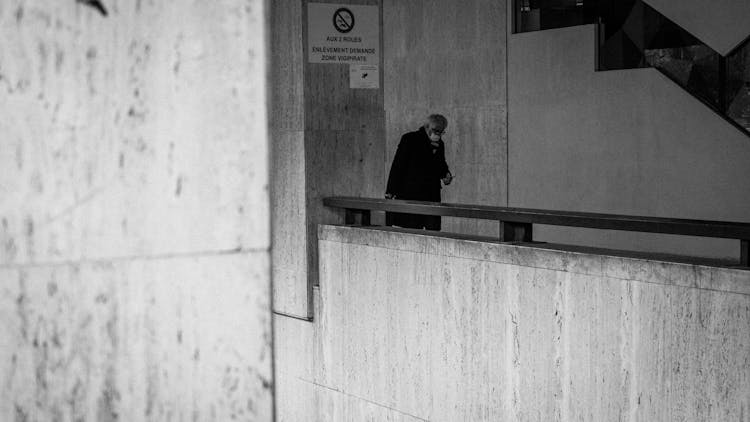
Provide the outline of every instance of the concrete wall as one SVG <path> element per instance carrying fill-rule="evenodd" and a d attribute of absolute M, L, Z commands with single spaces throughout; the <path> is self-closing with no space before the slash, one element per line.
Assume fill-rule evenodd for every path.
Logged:
<path fill-rule="evenodd" d="M 750 139 L 653 68 L 608 72 L 595 72 L 595 26 L 581 26 L 562 29 L 511 35 L 509 45 L 509 179 L 509 206 L 682 218 L 737 221 L 750 221 Z M 537 239 L 606 247 L 710 256 L 737 259 L 740 242 L 665 236 L 540 228 Z"/>
<path fill-rule="evenodd" d="M 429 113 L 443 113 L 450 121 L 445 137 L 447 161 L 456 180 L 442 191 L 443 202 L 483 204 L 505 206 L 507 197 L 506 78 L 506 3 L 488 0 L 454 1 L 400 1 L 386 0 L 383 5 L 385 112 L 386 116 L 386 147 L 385 172 L 386 178 L 401 135 L 420 127 Z M 442 230 L 476 234 L 498 231 L 497 223 L 445 218 Z"/>
<path fill-rule="evenodd" d="M 274 239 L 275 251 L 274 279 L 278 281 L 274 296 L 274 310 L 300 317 L 311 316 L 311 287 L 317 283 L 317 224 L 341 222 L 344 216 L 322 206 L 322 198 L 334 195 L 378 197 L 383 194 L 384 129 L 383 88 L 377 89 L 349 89 L 349 66 L 345 64 L 321 64 L 307 63 L 307 5 L 316 1 L 300 0 L 273 3 L 272 14 L 275 29 L 272 33 L 273 68 L 272 97 L 277 114 L 272 118 L 274 154 L 274 211 Z M 380 0 L 346 0 L 338 3 L 380 6 Z"/>
<path fill-rule="evenodd" d="M 644 1 L 721 54 L 725 55 L 736 46 L 750 36 L 750 29 L 747 24 L 750 19 L 750 7 L 745 0 L 724 0 L 720 1 L 700 0 L 685 0 L 681 1 L 659 0 L 646 0 Z"/>
<path fill-rule="evenodd" d="M 272 412 L 271 337 L 267 158 L 265 2 L 105 1 L 108 17 L 72 0 L 8 0 L 0 3 L 0 218 L 0 420 L 6 421 L 271 420 Z"/>
<path fill-rule="evenodd" d="M 308 283 L 308 247 L 307 228 L 305 139 L 304 75 L 303 4 L 302 0 L 276 0 L 269 3 L 271 22 L 270 40 L 271 66 L 269 92 L 271 103 L 271 113 L 269 117 L 271 142 L 271 193 L 273 260 L 272 273 L 274 282 L 273 301 L 274 310 L 305 317 L 311 312 L 312 283 Z"/>
<path fill-rule="evenodd" d="M 317 228 L 319 224 L 343 222 L 343 212 L 332 210 L 323 206 L 322 201 L 324 197 L 337 195 L 371 197 L 382 196 L 384 133 L 383 88 L 382 82 L 379 89 L 349 89 L 349 64 L 327 64 L 305 63 L 305 159 L 308 254 L 308 281 L 318 283 Z M 381 0 L 348 0 L 340 3 L 381 6 Z M 304 0 L 305 12 L 308 3 L 327 3 L 329 0 Z M 305 40 L 307 36 L 307 20 L 303 24 Z M 381 65 L 383 56 L 381 48 Z"/>
<path fill-rule="evenodd" d="M 276 317 L 279 421 L 391 420 L 396 421 L 601 421 L 624 420 L 651 421 L 750 421 L 750 271 L 738 270 L 471 241 L 354 228 L 323 226 L 320 230 L 321 283 L 314 324 L 283 317 Z"/>
<path fill-rule="evenodd" d="M 306 318 L 312 315 L 312 286 L 317 283 L 316 224 L 340 222 L 341 216 L 321 206 L 320 199 L 328 195 L 382 196 L 396 146 L 402 133 L 417 129 L 428 112 L 442 112 L 448 116 L 447 157 L 457 181 L 442 192 L 444 202 L 453 202 L 691 218 L 746 221 L 750 206 L 746 199 L 749 149 L 746 137 L 658 73 L 650 69 L 605 73 L 595 73 L 593 28 L 582 27 L 507 36 L 509 2 L 395 1 L 360 0 L 350 3 L 382 6 L 383 83 L 380 90 L 349 90 L 345 65 L 308 64 L 305 52 L 307 0 L 273 1 L 272 62 L 274 186 L 275 311 Z M 739 242 L 619 233 L 613 236 L 583 229 L 553 230 L 542 227 L 537 231 L 539 239 L 619 248 L 736 258 Z M 444 231 L 481 234 L 497 233 L 497 223 L 445 218 Z M 732 38 L 730 29 L 711 30 L 717 37 Z M 684 2 L 684 10 L 696 11 L 698 2 Z M 734 1 L 730 8 L 742 8 Z"/>
<path fill-rule="evenodd" d="M 312 315 L 311 290 L 317 279 L 316 224 L 340 222 L 343 216 L 321 206 L 321 198 L 332 195 L 382 197 L 393 155 L 401 134 L 417 129 L 429 112 L 441 112 L 450 119 L 449 133 L 446 137 L 448 162 L 457 179 L 444 193 L 444 201 L 505 205 L 507 183 L 506 172 L 506 145 L 505 4 L 486 0 L 463 2 L 405 2 L 370 0 L 344 1 L 340 3 L 379 5 L 382 10 L 382 84 L 379 90 L 353 90 L 348 87 L 348 65 L 308 64 L 306 54 L 306 13 L 308 0 L 284 0 L 272 3 L 272 98 L 274 105 L 272 118 L 274 191 L 272 195 L 274 226 L 274 308 L 277 312 L 304 317 Z M 473 220 L 445 219 L 444 230 L 472 233 L 497 232 L 497 224 Z M 382 223 L 382 215 L 377 215 L 374 223 Z"/>

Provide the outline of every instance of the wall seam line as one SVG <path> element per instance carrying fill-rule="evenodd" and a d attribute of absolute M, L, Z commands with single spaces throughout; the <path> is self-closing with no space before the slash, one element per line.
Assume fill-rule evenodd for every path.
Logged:
<path fill-rule="evenodd" d="M 88 259 L 39 262 L 10 264 L 0 264 L 0 270 L 5 270 L 24 269 L 54 267 L 103 264 L 136 261 L 149 261 L 211 257 L 217 257 L 231 255 L 237 255 L 261 253 L 270 253 L 270 248 L 234 248 L 236 249 L 209 251 L 205 251 L 167 254 L 145 255 L 119 256 Z"/>
<path fill-rule="evenodd" d="M 395 412 L 424 422 L 429 422 L 429 420 L 420 417 L 415 415 L 404 412 L 394 408 L 371 400 L 352 394 L 312 381 L 305 379 L 301 377 L 297 377 L 300 381 L 311 384 L 315 386 L 323 388 L 340 394 L 361 400 L 366 402 Z"/>

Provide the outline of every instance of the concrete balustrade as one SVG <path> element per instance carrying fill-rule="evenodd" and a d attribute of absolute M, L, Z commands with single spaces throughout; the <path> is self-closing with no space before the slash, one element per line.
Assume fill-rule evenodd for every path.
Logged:
<path fill-rule="evenodd" d="M 544 247 L 480 242 L 377 229 L 325 226 L 319 227 L 320 287 L 317 291 L 314 323 L 276 317 L 277 393 L 279 420 L 508 421 L 707 421 L 750 420 L 750 271 L 745 270 L 550 249 Z"/>

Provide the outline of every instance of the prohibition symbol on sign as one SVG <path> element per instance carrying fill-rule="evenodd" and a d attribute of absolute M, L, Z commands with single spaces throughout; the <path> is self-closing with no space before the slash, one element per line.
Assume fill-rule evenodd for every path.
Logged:
<path fill-rule="evenodd" d="M 339 8 L 334 12 L 333 17 L 333 24 L 336 30 L 342 33 L 346 33 L 350 32 L 353 28 L 355 23 L 354 15 L 349 9 L 345 8 Z"/>

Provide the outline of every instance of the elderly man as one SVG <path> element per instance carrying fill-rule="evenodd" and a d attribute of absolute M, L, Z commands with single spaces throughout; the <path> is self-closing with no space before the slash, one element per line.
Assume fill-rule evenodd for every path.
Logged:
<path fill-rule="evenodd" d="M 437 114 L 431 114 L 427 119 L 423 126 L 416 131 L 404 134 L 401 139 L 390 170 L 385 197 L 391 199 L 397 199 L 441 202 L 441 181 L 446 185 L 450 184 L 453 178 L 445 159 L 445 149 L 442 137 L 447 126 L 447 120 L 444 116 Z M 401 227 L 434 230 L 440 230 L 441 224 L 440 216 L 432 216 L 396 213 L 386 213 L 386 224 Z"/>

